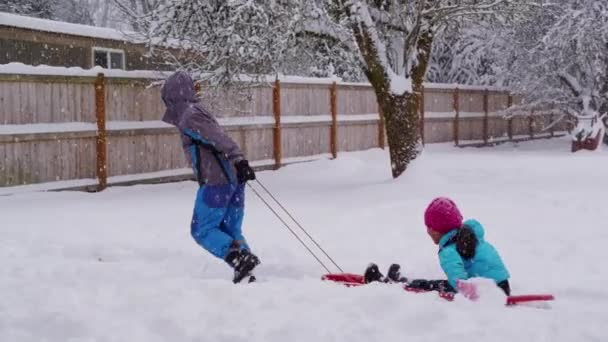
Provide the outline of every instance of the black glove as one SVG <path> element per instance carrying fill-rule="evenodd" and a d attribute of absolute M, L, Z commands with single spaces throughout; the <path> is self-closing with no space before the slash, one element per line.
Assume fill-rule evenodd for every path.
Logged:
<path fill-rule="evenodd" d="M 255 180 L 256 178 L 254 170 L 250 167 L 248 161 L 244 159 L 239 161 L 235 164 L 235 166 L 237 173 L 237 178 L 239 183 L 244 183 L 250 180 Z"/>
<path fill-rule="evenodd" d="M 408 288 L 420 290 L 425 291 L 436 291 L 444 293 L 451 292 L 456 292 L 447 280 L 434 280 L 416 279 L 409 282 Z"/>

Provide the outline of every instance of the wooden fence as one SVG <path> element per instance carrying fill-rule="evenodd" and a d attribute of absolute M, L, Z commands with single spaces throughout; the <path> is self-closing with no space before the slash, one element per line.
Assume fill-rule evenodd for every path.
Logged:
<path fill-rule="evenodd" d="M 79 184 L 102 190 L 107 184 L 153 178 L 190 175 L 182 150 L 178 132 L 173 128 L 159 121 L 164 111 L 159 86 L 150 86 L 154 78 L 130 77 L 39 75 L 0 74 L 0 187 L 55 182 L 62 187 Z M 363 150 L 376 147 L 384 147 L 385 139 L 374 93 L 369 85 L 337 82 L 330 80 L 286 79 L 252 89 L 247 100 L 213 94 L 212 108 L 229 135 L 239 143 L 248 159 L 260 167 L 279 167 L 287 163 L 323 157 L 337 157 L 339 152 Z M 426 143 L 454 141 L 457 145 L 469 142 L 490 143 L 499 139 L 507 139 L 523 135 L 537 137 L 550 118 L 543 115 L 504 120 L 497 112 L 509 106 L 513 99 L 505 90 L 468 87 L 457 88 L 430 84 L 425 87 L 421 133 Z"/>

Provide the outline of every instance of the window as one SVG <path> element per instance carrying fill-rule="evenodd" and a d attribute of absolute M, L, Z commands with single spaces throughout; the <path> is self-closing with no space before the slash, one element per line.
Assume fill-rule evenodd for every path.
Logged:
<path fill-rule="evenodd" d="M 111 52 L 110 55 L 110 62 L 111 60 L 110 67 L 112 69 L 124 69 L 124 64 L 123 62 L 124 58 L 124 54 L 122 53 Z"/>
<path fill-rule="evenodd" d="M 108 68 L 108 59 L 107 52 L 98 50 L 97 50 L 95 51 L 94 52 L 94 66 L 100 66 L 104 68 Z"/>
<path fill-rule="evenodd" d="M 104 48 L 93 48 L 93 66 L 100 66 L 104 68 L 111 69 L 125 69 L 125 54 L 123 50 L 112 49 Z"/>

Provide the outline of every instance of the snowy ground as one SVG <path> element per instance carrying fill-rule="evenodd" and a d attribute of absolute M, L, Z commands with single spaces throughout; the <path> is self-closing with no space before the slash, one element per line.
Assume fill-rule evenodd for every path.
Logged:
<path fill-rule="evenodd" d="M 400 262 L 409 277 L 442 278 L 435 247 L 425 233 L 422 216 L 425 206 L 434 196 L 449 195 L 459 203 L 466 217 L 478 218 L 486 227 L 487 238 L 497 246 L 512 274 L 511 282 L 514 293 L 549 292 L 557 296 L 551 310 L 504 307 L 492 301 L 469 302 L 458 298 L 454 303 L 445 302 L 433 294 L 408 294 L 395 286 L 375 285 L 359 288 L 345 288 L 318 280 L 323 271 L 250 191 L 245 224 L 250 243 L 263 261 L 258 272 L 261 282 L 250 285 L 232 285 L 227 267 L 201 250 L 189 236 L 189 223 L 195 191 L 194 183 L 112 188 L 100 194 L 74 193 L 37 193 L 0 197 L 0 341 L 115 341 L 119 342 L 192 341 L 404 341 L 410 339 L 420 341 L 608 341 L 608 226 L 607 194 L 608 152 L 569 154 L 567 141 L 553 140 L 483 149 L 456 149 L 443 145 L 429 147 L 406 175 L 396 181 L 390 179 L 386 152 L 378 150 L 340 155 L 339 160 L 293 165 L 276 172 L 263 172 L 259 176 L 347 271 L 361 272 L 372 259 L 384 269 L 392 262 Z"/>

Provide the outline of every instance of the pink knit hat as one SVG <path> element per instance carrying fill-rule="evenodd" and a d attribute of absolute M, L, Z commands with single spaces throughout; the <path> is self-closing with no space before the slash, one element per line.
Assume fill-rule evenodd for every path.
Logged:
<path fill-rule="evenodd" d="M 444 197 L 440 197 L 435 199 L 430 203 L 425 212 L 425 222 L 427 229 L 441 233 L 446 233 L 454 229 L 460 228 L 462 225 L 463 218 L 455 203 L 451 199 Z"/>

